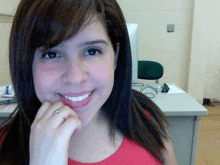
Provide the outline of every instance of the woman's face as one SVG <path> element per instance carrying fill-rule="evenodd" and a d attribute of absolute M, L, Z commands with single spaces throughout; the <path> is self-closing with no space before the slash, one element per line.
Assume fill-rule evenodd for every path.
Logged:
<path fill-rule="evenodd" d="M 110 40 L 102 24 L 98 20 L 88 26 L 71 38 L 63 42 L 57 46 L 43 52 L 42 51 L 42 47 L 38 48 L 35 52 L 32 69 L 33 69 L 33 74 L 34 86 L 36 94 L 41 103 L 47 100 L 53 103 L 60 101 L 67 105 L 75 111 L 84 126 L 90 123 L 94 117 L 99 111 L 110 95 L 112 90 L 114 81 L 115 59 L 115 54 Z"/>

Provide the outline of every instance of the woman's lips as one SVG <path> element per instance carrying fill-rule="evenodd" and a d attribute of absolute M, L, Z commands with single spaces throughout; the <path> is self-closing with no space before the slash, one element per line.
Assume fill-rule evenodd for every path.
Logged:
<path fill-rule="evenodd" d="M 95 91 L 93 90 L 90 95 L 90 96 L 83 100 L 82 101 L 74 102 L 70 100 L 59 94 L 58 94 L 61 100 L 63 101 L 64 105 L 66 105 L 72 108 L 72 109 L 76 109 L 84 107 L 89 104 L 89 103 L 91 100 L 93 96 Z"/>

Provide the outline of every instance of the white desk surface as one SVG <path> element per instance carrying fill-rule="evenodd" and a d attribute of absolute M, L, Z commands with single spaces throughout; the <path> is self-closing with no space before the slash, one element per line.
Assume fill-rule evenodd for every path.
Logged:
<path fill-rule="evenodd" d="M 143 93 L 153 93 L 155 96 L 155 98 L 151 98 L 164 113 L 167 116 L 200 116 L 207 115 L 208 113 L 207 109 L 205 108 L 198 102 L 180 88 L 174 84 L 167 84 L 168 86 L 173 85 L 181 91 L 185 93 L 170 94 L 158 92 L 160 93 L 156 94 L 156 92 L 150 88 L 147 88 L 143 90 Z M 139 84 L 132 88 L 140 91 L 141 87 Z M 145 84 L 151 86 L 158 89 L 158 84 Z M 145 94 L 149 97 L 152 97 L 152 95 L 150 94 Z M 160 87 L 163 84 L 159 84 Z"/>
<path fill-rule="evenodd" d="M 200 116 L 207 115 L 208 113 L 207 109 L 202 106 L 201 104 L 196 101 L 190 96 L 186 93 L 174 94 L 161 93 L 160 91 L 157 95 L 156 92 L 149 88 L 146 89 L 142 92 L 145 93 L 153 93 L 155 96 L 155 98 L 151 98 L 164 113 L 167 116 Z M 8 117 L 13 111 L 16 108 L 17 104 L 12 104 L 3 108 L 2 109 L 0 105 L 0 117 Z M 134 87 L 132 88 L 140 91 L 141 88 L 140 85 L 138 85 Z M 149 84 L 145 84 L 157 88 L 158 84 Z M 147 94 L 147 96 L 151 97 L 152 96 L 151 94 Z M 181 90 L 183 90 L 182 89 L 175 85 L 175 86 Z M 168 86 L 173 84 L 167 84 Z M 159 85 L 163 85 L 161 84 L 159 84 Z"/>
<path fill-rule="evenodd" d="M 10 104 L 4 107 L 4 105 L 2 106 L 0 106 L 0 117 L 8 117 L 15 109 L 17 105 L 16 103 L 12 103 L 14 104 Z M 15 116 L 15 115 L 16 114 L 12 115 Z"/>

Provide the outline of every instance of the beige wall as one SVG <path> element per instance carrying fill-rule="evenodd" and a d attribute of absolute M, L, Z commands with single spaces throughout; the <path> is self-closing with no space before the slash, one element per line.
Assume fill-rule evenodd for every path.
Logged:
<path fill-rule="evenodd" d="M 9 70 L 8 50 L 9 38 L 11 27 L 12 17 L 8 16 L 4 16 L 0 15 L 0 85 L 12 84 L 11 82 Z"/>
<path fill-rule="evenodd" d="M 9 15 L 14 15 L 15 12 L 18 5 L 20 1 L 21 0 L 0 0 L 0 14 Z"/>
<path fill-rule="evenodd" d="M 185 90 L 187 85 L 187 80 L 189 64 L 188 63 L 190 54 L 189 53 L 189 43 L 191 32 L 191 16 L 192 6 L 190 0 L 153 0 L 155 1 L 147 0 L 120 0 L 118 1 L 122 8 L 125 14 L 126 22 L 134 22 L 139 24 L 139 56 L 139 60 L 147 60 L 156 61 L 160 63 L 164 66 L 164 76 L 160 80 L 161 83 L 175 83 Z M 167 24 L 175 24 L 175 33 L 167 33 Z M 153 82 L 151 81 L 143 81 L 146 82 Z"/>
<path fill-rule="evenodd" d="M 198 10 L 195 23 L 195 31 L 200 39 L 200 45 L 198 53 L 203 54 L 204 58 L 204 61 L 206 61 L 206 73 L 202 76 L 204 76 L 204 96 L 207 98 L 220 98 L 220 9 L 219 11 L 220 1 L 218 0 L 196 0 L 196 4 L 197 4 L 195 9 Z"/>
<path fill-rule="evenodd" d="M 0 85 L 12 84 L 11 81 L 9 69 L 8 50 L 9 38 L 13 16 L 20 1 L 21 0 L 1 0 L 0 3 Z"/>
<path fill-rule="evenodd" d="M 220 62 L 220 11 L 217 6 L 220 6 L 220 1 L 216 0 L 153 0 L 118 0 L 119 3 L 124 13 L 127 23 L 138 23 L 139 27 L 139 45 L 138 49 L 139 55 L 139 60 L 148 60 L 160 62 L 164 67 L 164 76 L 160 79 L 160 83 L 173 83 L 178 85 L 192 96 L 196 100 L 202 104 L 203 97 L 207 97 L 220 98 L 220 72 L 219 66 Z M 0 85 L 10 83 L 8 73 L 9 69 L 5 61 L 7 61 L 7 48 L 10 23 L 6 21 L 0 23 L 0 32 L 1 36 L 0 43 L 1 52 L 0 57 L 5 60 L 0 60 Z M 4 14 L 4 16 L 0 16 L 0 18 L 5 19 L 5 15 L 12 15 L 14 13 L 18 0 L 2 0 L 0 3 L 0 13 Z M 175 33 L 167 33 L 167 24 L 175 24 Z M 149 82 L 154 83 L 154 81 L 147 81 L 139 80 L 139 82 Z M 9 8 L 11 1 L 16 2 L 10 6 Z M 8 6 L 7 10 L 1 6 Z M 2 80 L 2 74 L 4 78 Z"/>

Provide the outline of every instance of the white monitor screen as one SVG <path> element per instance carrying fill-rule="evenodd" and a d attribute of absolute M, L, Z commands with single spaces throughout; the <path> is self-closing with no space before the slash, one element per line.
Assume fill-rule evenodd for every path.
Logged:
<path fill-rule="evenodd" d="M 132 63 L 132 83 L 138 83 L 138 24 L 134 23 L 127 23 L 127 27 L 129 35 L 131 47 Z"/>

